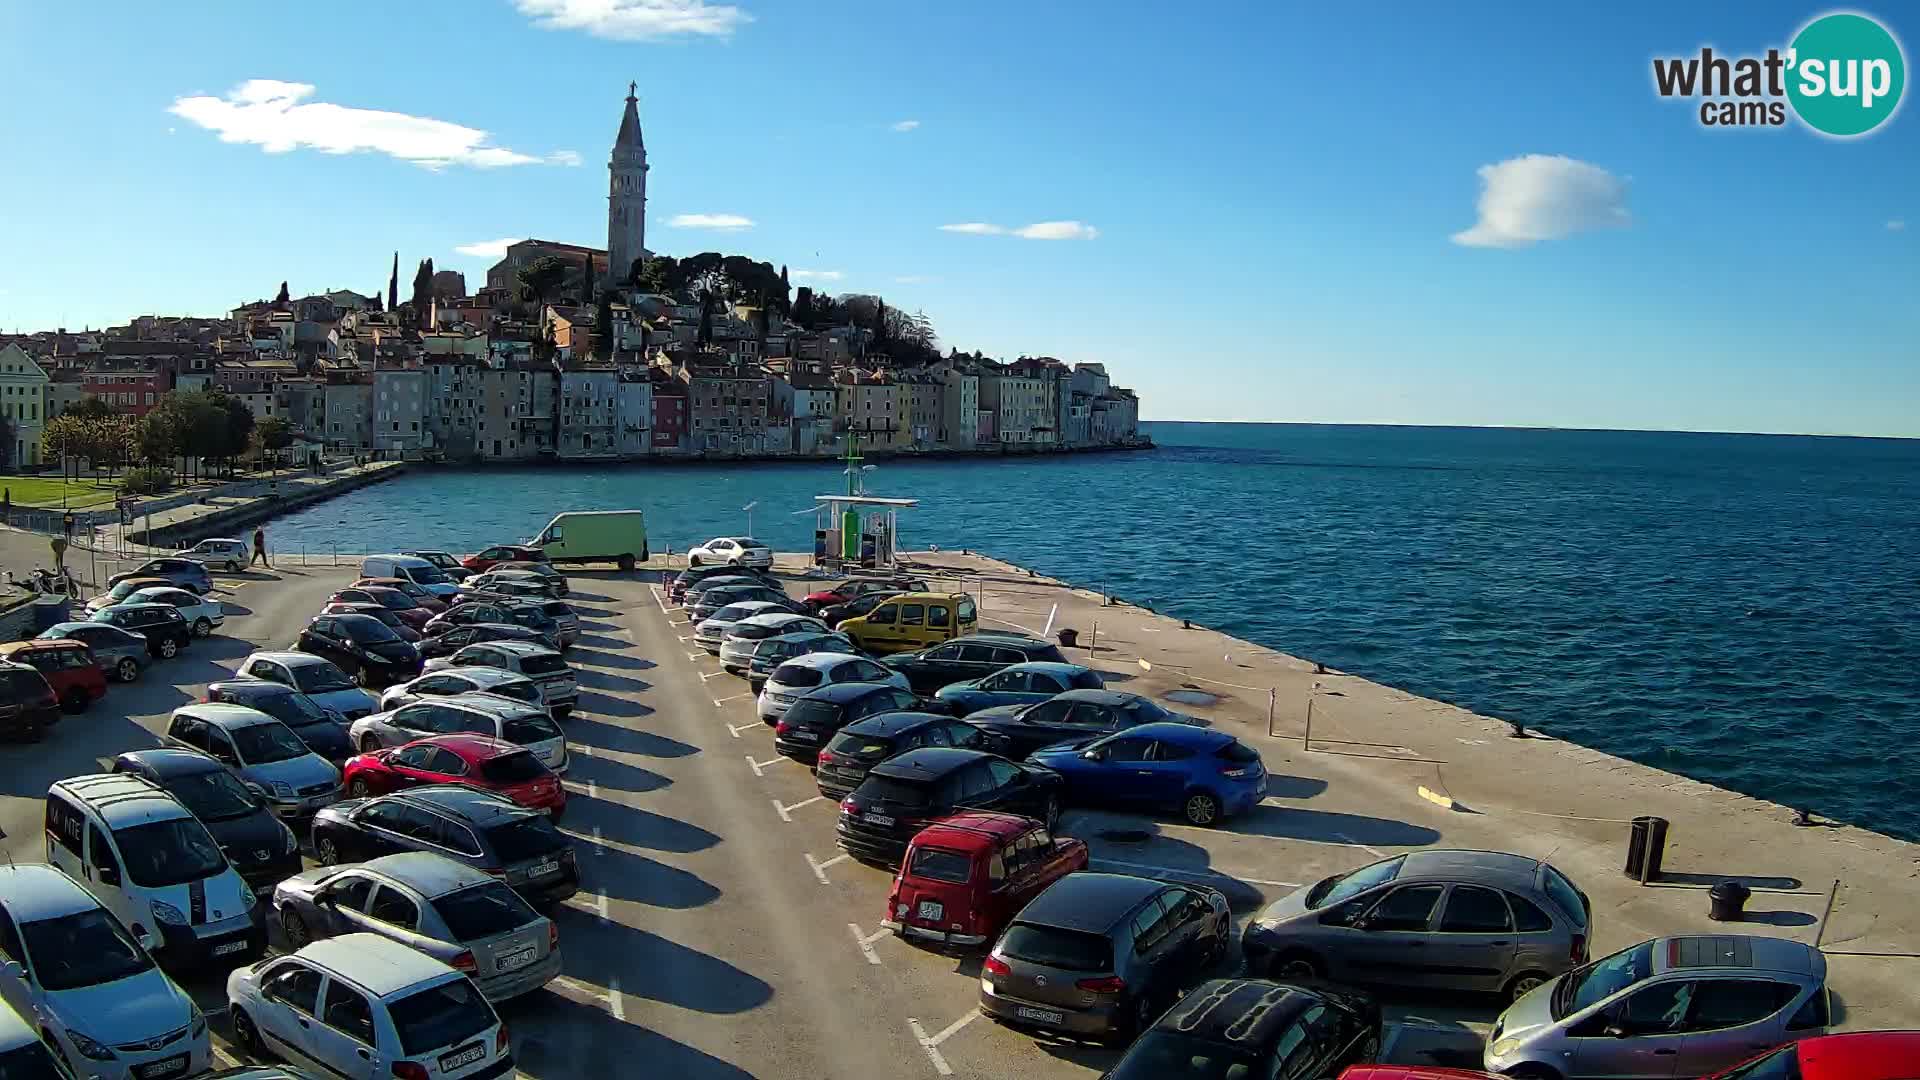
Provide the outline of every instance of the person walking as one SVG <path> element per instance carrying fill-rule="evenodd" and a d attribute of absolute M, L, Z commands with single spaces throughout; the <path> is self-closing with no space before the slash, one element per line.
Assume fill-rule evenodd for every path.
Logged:
<path fill-rule="evenodd" d="M 264 529 L 257 525 L 252 534 L 253 550 L 253 557 L 248 566 L 256 562 L 271 568 L 267 555 Z"/>

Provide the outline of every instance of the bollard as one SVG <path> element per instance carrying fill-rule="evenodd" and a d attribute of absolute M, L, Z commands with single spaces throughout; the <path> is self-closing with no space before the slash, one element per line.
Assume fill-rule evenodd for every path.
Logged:
<path fill-rule="evenodd" d="M 1723 881 L 1713 886 L 1709 891 L 1710 905 L 1709 918 L 1715 921 L 1742 921 L 1744 917 L 1744 907 L 1751 895 L 1751 889 L 1737 881 Z"/>

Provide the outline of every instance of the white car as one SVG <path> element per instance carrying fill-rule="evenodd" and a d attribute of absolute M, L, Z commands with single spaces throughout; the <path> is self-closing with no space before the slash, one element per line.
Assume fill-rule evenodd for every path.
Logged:
<path fill-rule="evenodd" d="M 241 676 L 278 683 L 301 691 L 321 707 L 334 711 L 348 721 L 376 712 L 380 701 L 373 693 L 354 684 L 350 677 L 325 658 L 305 652 L 268 650 L 251 653 L 238 669 Z"/>
<path fill-rule="evenodd" d="M 828 629 L 822 621 L 811 616 L 779 611 L 769 611 L 736 622 L 723 633 L 718 654 L 724 670 L 741 676 L 747 673 L 753 655 L 761 641 L 785 634 L 808 632 L 828 633 Z"/>
<path fill-rule="evenodd" d="M 232 973 L 226 983 L 235 1042 L 252 1056 L 278 1057 L 321 1076 L 452 1080 L 509 1075 L 513 1069 L 507 1028 L 472 981 L 461 971 L 398 942 L 369 933 L 356 933 L 310 943 L 297 951 Z"/>
<path fill-rule="evenodd" d="M 513 671 L 483 666 L 462 666 L 436 670 L 383 690 L 378 711 L 388 712 L 407 704 L 431 698 L 476 693 L 484 693 L 512 699 L 543 708 L 546 704 L 542 691 L 531 678 Z"/>
<path fill-rule="evenodd" d="M 170 586 L 155 586 L 137 590 L 122 603 L 156 603 L 175 607 L 191 627 L 195 637 L 208 637 L 213 629 L 224 624 L 225 613 L 223 604 L 218 598 L 204 597 L 187 590 Z"/>
<path fill-rule="evenodd" d="M 911 684 L 905 674 L 865 658 L 848 654 L 823 652 L 806 654 L 786 661 L 773 670 L 758 696 L 757 707 L 762 721 L 770 725 L 777 723 L 791 705 L 807 693 L 824 686 L 845 683 L 877 683 L 911 690 Z"/>
<path fill-rule="evenodd" d="M 480 692 L 454 696 L 435 697 L 358 719 L 348 729 L 352 745 L 362 754 L 396 747 L 436 735 L 467 733 L 489 736 L 528 749 L 555 774 L 564 774 L 569 766 L 569 752 L 565 736 L 544 707 Z M 349 797 L 362 798 L 371 793 L 356 779 L 349 787 Z"/>
<path fill-rule="evenodd" d="M 0 867 L 0 949 L 0 997 L 21 1016 L 36 1018 L 52 1030 L 54 1044 L 74 1073 L 110 1080 L 186 1077 L 212 1068 L 207 1018 L 106 908 L 74 879 L 43 863 Z"/>
<path fill-rule="evenodd" d="M 783 606 L 773 601 L 743 601 L 722 606 L 697 623 L 694 628 L 694 641 L 712 655 L 718 655 L 725 634 L 742 621 L 760 615 L 785 611 Z"/>
<path fill-rule="evenodd" d="M 719 537 L 687 551 L 688 565 L 718 564 L 771 569 L 773 561 L 771 548 L 761 541 L 749 537 Z"/>
<path fill-rule="evenodd" d="M 194 560 L 211 569 L 217 567 L 229 573 L 239 573 L 249 565 L 252 551 L 244 541 L 231 538 L 204 539 L 192 547 L 175 553 L 180 557 Z"/>

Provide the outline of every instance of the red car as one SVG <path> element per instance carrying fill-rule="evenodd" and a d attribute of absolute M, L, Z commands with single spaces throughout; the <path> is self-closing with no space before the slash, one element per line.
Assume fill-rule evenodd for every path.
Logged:
<path fill-rule="evenodd" d="M 405 642 L 416 642 L 422 640 L 423 634 L 400 618 L 399 614 L 378 604 L 353 602 L 329 602 L 321 610 L 320 614 L 365 614 L 383 623 Z"/>
<path fill-rule="evenodd" d="M 351 583 L 351 587 L 367 587 L 371 586 L 395 589 L 405 594 L 418 605 L 434 613 L 446 610 L 447 602 L 418 584 L 406 579 L 396 578 L 362 578 Z"/>
<path fill-rule="evenodd" d="M 887 919 L 881 923 L 903 937 L 947 945 L 980 946 L 993 942 L 1027 902 L 1060 878 L 1088 867 L 1088 847 L 1078 839 L 1051 837 L 1042 821 L 1011 814 L 969 811 L 945 818 L 918 832 L 910 842 L 888 897 Z"/>
<path fill-rule="evenodd" d="M 28 666 L 38 670 L 52 688 L 62 709 L 69 713 L 82 712 L 107 694 L 106 677 L 90 648 L 83 642 L 71 639 L 35 640 L 0 645 L 0 660 Z"/>
<path fill-rule="evenodd" d="M 1820 1036 L 1785 1045 L 1713 1076 L 1710 1080 L 1912 1080 L 1920 1075 L 1920 1031 L 1871 1031 Z"/>
<path fill-rule="evenodd" d="M 364 603 L 377 604 L 392 612 L 405 623 L 416 630 L 422 629 L 435 613 L 418 604 L 410 597 L 396 589 L 374 586 L 350 586 L 335 593 L 328 598 L 328 603 Z"/>
<path fill-rule="evenodd" d="M 831 588 L 811 593 L 804 598 L 804 602 L 810 611 L 817 613 L 827 607 L 849 603 L 864 596 L 876 593 L 894 593 L 926 590 L 926 584 L 917 580 L 898 580 L 878 578 L 852 578 L 841 582 Z"/>
<path fill-rule="evenodd" d="M 438 784 L 461 784 L 498 793 L 525 807 L 545 811 L 556 821 L 563 815 L 567 797 L 562 781 L 529 749 L 492 737 L 474 734 L 451 734 L 428 737 L 388 750 L 375 751 L 350 758 L 343 767 L 343 777 L 349 798 L 363 798 L 421 785 Z"/>
<path fill-rule="evenodd" d="M 1475 1071 L 1419 1065 L 1396 1065 L 1362 1064 L 1347 1067 L 1339 1076 L 1337 1080 L 1501 1080 L 1491 1074 Z"/>
<path fill-rule="evenodd" d="M 545 562 L 549 559 L 541 547 L 505 544 L 491 546 L 461 559 L 461 565 L 476 573 L 484 572 L 499 563 L 518 561 Z"/>

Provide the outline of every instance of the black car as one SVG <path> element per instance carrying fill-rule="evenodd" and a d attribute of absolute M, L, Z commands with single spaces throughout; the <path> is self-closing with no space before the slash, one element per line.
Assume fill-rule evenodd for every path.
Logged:
<path fill-rule="evenodd" d="M 61 708 L 51 684 L 39 671 L 29 666 L 0 660 L 0 735 L 30 741 L 39 739 L 46 729 L 58 723 L 61 718 Z"/>
<path fill-rule="evenodd" d="M 193 640 L 192 628 L 178 608 L 168 604 L 148 603 L 118 604 L 98 611 L 92 619 L 142 636 L 147 639 L 149 653 L 164 659 L 170 659 L 188 646 Z"/>
<path fill-rule="evenodd" d="M 1049 770 L 1034 765 L 1023 765 L 977 750 L 927 747 L 910 751 L 872 767 L 859 786 L 842 802 L 836 837 L 841 849 L 861 860 L 896 866 L 911 838 L 928 823 L 966 809 L 1001 811 L 1036 818 L 1051 828 L 1057 823 L 1061 796 L 1061 777 Z"/>
<path fill-rule="evenodd" d="M 821 609 L 818 616 L 829 628 L 835 628 L 847 618 L 866 615 L 882 602 L 895 596 L 900 595 L 900 591 L 878 591 L 872 592 L 845 603 L 829 605 Z"/>
<path fill-rule="evenodd" d="M 1072 663 L 1052 642 L 1022 635 L 977 631 L 916 652 L 900 653 L 882 658 L 880 662 L 905 674 L 915 691 L 930 694 L 952 683 L 984 677 L 1013 664 L 1027 662 Z"/>
<path fill-rule="evenodd" d="M 401 852 L 424 851 L 439 854 L 504 880 L 532 904 L 554 904 L 573 896 L 580 888 L 575 854 L 570 842 L 543 813 L 517 805 L 503 796 L 462 785 L 430 785 L 371 799 L 340 801 L 315 815 L 312 834 L 316 859 L 324 866 L 355 862 Z"/>
<path fill-rule="evenodd" d="M 447 656 L 470 644 L 500 641 L 525 641 L 553 648 L 558 646 L 535 630 L 512 624 L 479 622 L 467 624 L 449 624 L 441 628 L 442 632 L 424 638 L 417 646 L 423 657 L 428 659 Z"/>
<path fill-rule="evenodd" d="M 520 602 L 471 601 L 459 603 L 430 620 L 421 630 L 427 639 L 431 639 L 445 634 L 457 627 L 485 624 L 520 626 L 536 634 L 541 643 L 559 649 L 559 624 L 536 604 Z"/>
<path fill-rule="evenodd" d="M 402 640 L 381 622 L 369 616 L 352 614 L 330 615 L 323 614 L 310 620 L 295 642 L 296 649 L 325 658 L 353 677 L 359 686 L 375 689 L 408 680 L 422 671 L 422 659 L 417 647 Z"/>
<path fill-rule="evenodd" d="M 314 753 L 337 765 L 353 755 L 345 718 L 319 705 L 305 693 L 280 683 L 254 678 L 243 678 L 212 683 L 207 688 L 206 701 L 235 704 L 255 709 L 281 720 Z"/>
<path fill-rule="evenodd" d="M 1252 979 L 1212 980 L 1192 990 L 1133 1043 L 1102 1080 L 1157 1080 L 1167 1076 L 1332 1077 L 1350 1065 L 1374 1063 L 1382 1045 L 1380 1006 L 1369 996 L 1345 989 L 1299 986 Z"/>
<path fill-rule="evenodd" d="M 815 763 L 819 751 L 835 733 L 855 721 L 878 714 L 916 708 L 921 701 L 909 691 L 890 685 L 874 683 L 839 683 L 810 691 L 790 706 L 775 726 L 775 749 L 780 755 L 811 765 Z"/>
<path fill-rule="evenodd" d="M 804 603 L 793 599 L 781 587 L 757 584 L 727 585 L 709 589 L 700 593 L 697 600 L 689 599 L 688 610 L 690 620 L 696 624 L 708 618 L 721 608 L 736 603 L 763 601 L 780 605 L 783 609 L 800 614 L 807 614 Z"/>
<path fill-rule="evenodd" d="M 1164 722 L 1198 724 L 1198 720 L 1169 712 L 1148 698 L 1128 693 L 1102 689 L 1074 689 L 1034 704 L 995 707 L 968 714 L 965 721 L 980 727 L 987 737 L 987 748 L 1010 757 L 1021 758 L 1034 751 L 1058 743 L 1104 735 L 1144 724 Z"/>
<path fill-rule="evenodd" d="M 838 801 L 856 789 L 874 765 L 903 753 L 926 746 L 979 749 L 984 739 L 978 729 L 950 716 L 932 713 L 895 711 L 867 717 L 843 727 L 819 753 L 816 764 L 816 785 L 823 796 Z"/>
<path fill-rule="evenodd" d="M 721 564 L 712 564 L 703 566 L 692 567 L 682 571 L 666 585 L 669 602 L 680 603 L 695 586 L 702 582 L 721 577 L 740 577 L 746 582 L 757 580 L 765 584 L 778 586 L 779 582 L 771 573 L 753 568 L 729 566 Z"/>
<path fill-rule="evenodd" d="M 297 835 L 275 817 L 266 803 L 226 766 L 204 754 L 187 749 L 159 748 L 122 753 L 112 763 L 111 772 L 139 775 L 168 792 L 205 825 L 238 873 L 256 890 L 267 888 L 303 870 Z"/>

